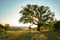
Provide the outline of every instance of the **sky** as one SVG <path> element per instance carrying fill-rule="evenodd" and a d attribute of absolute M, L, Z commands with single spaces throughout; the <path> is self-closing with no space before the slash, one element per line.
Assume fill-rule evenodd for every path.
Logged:
<path fill-rule="evenodd" d="M 25 24 L 19 23 L 19 21 L 18 21 L 21 16 L 21 14 L 19 14 L 19 11 L 21 11 L 22 7 L 26 6 L 28 4 L 36 4 L 40 6 L 42 6 L 42 5 L 50 7 L 50 10 L 53 12 L 55 12 L 55 18 L 59 20 L 60 20 L 60 0 L 0 0 L 0 24 L 4 24 L 2 25 L 6 24 L 10 24 L 12 26 L 24 26 L 22 25 L 27 26 L 30 24 L 23 25 Z"/>

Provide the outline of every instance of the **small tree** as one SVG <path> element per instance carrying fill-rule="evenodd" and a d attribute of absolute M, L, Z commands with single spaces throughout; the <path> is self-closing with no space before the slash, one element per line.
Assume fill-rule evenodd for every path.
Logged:
<path fill-rule="evenodd" d="M 4 29 L 5 31 L 10 30 L 10 25 L 9 24 L 5 24 Z"/>
<path fill-rule="evenodd" d="M 23 8 L 20 12 L 21 15 L 22 13 L 22 16 L 19 20 L 19 22 L 28 23 L 34 24 L 38 26 L 37 30 L 40 31 L 40 27 L 46 24 L 48 24 L 53 21 L 54 17 L 54 12 L 51 12 L 49 7 L 47 6 L 48 7 L 44 6 L 32 5 L 28 4 L 30 5 L 25 6 L 27 7 L 23 7 Z"/>

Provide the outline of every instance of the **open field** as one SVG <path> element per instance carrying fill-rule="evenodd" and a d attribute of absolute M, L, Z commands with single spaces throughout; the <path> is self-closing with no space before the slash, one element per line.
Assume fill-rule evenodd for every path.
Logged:
<path fill-rule="evenodd" d="M 33 31 L 29 32 L 28 30 L 23 30 L 19 31 L 7 31 L 7 33 L 4 33 L 4 34 L 0 36 L 0 40 L 31 40 L 33 36 L 37 34 L 41 34 L 47 37 L 48 40 L 60 40 L 60 34 L 56 32 L 42 32 L 38 33 L 37 31 Z"/>

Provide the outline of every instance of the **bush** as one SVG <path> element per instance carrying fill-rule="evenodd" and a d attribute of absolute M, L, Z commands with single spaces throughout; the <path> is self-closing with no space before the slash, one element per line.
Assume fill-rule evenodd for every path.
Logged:
<path fill-rule="evenodd" d="M 0 32 L 3 32 L 4 31 L 4 27 L 1 23 L 0 25 Z"/>
<path fill-rule="evenodd" d="M 60 31 L 60 20 L 59 21 L 55 21 L 57 22 L 54 24 L 55 29 L 58 31 Z"/>

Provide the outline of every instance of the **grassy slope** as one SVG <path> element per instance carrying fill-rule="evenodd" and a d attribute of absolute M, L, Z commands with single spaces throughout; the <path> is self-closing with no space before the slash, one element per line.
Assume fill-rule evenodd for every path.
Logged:
<path fill-rule="evenodd" d="M 3 38 L 1 37 L 0 36 L 0 40 L 31 40 L 32 37 L 36 34 L 38 33 L 36 31 L 32 31 L 31 33 L 28 31 L 22 30 L 20 31 L 9 31 L 5 34 L 4 34 Z M 40 33 L 44 35 L 49 38 L 47 39 L 49 40 L 60 40 L 60 35 L 57 34 L 59 33 L 53 32 L 42 32 Z"/>
<path fill-rule="evenodd" d="M 60 35 L 60 34 L 59 34 L 55 32 L 41 32 L 46 36 L 47 36 L 49 40 L 60 40 L 60 36 L 57 35 Z"/>

